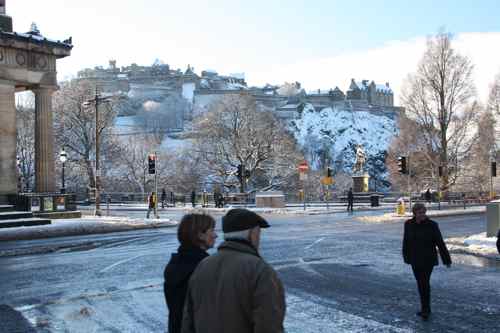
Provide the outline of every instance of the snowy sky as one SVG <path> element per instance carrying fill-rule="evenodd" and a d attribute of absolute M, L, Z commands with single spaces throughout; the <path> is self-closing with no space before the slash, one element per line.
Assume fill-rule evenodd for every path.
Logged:
<path fill-rule="evenodd" d="M 7 0 L 7 14 L 13 17 L 15 32 L 27 32 L 33 21 L 37 23 L 42 34 L 49 38 L 62 40 L 72 35 L 75 47 L 72 56 L 59 62 L 58 67 L 61 80 L 84 67 L 107 66 L 108 59 L 117 59 L 120 66 L 134 62 L 149 66 L 157 57 L 175 68 L 185 69 L 188 63 L 193 65 L 198 73 L 204 69 L 214 69 L 223 74 L 244 72 L 250 85 L 299 81 L 308 90 L 338 86 L 344 90 L 351 78 L 376 80 L 381 83 L 390 82 L 397 95 L 403 79 L 414 69 L 425 47 L 425 38 L 442 27 L 454 33 L 458 50 L 471 57 L 476 66 L 476 82 L 481 99 L 486 97 L 489 83 L 500 69 L 500 22 L 496 17 L 499 5 L 496 0 L 481 0 L 476 2 L 467 0 L 375 1 L 353 1 L 319 0 L 312 2 L 301 0 L 277 1 L 267 0 L 240 1 L 236 0 L 141 0 L 88 0 L 84 1 L 50 0 Z"/>

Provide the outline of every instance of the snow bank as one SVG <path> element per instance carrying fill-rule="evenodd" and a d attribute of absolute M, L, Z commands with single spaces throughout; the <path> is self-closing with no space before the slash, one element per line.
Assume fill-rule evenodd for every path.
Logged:
<path fill-rule="evenodd" d="M 179 222 L 168 219 L 150 219 L 122 217 L 84 217 L 77 219 L 67 219 L 53 220 L 51 225 L 9 228 L 0 229 L 0 241 L 34 239 L 65 236 L 104 233 L 132 230 L 175 226 Z"/>
<path fill-rule="evenodd" d="M 497 237 L 486 237 L 486 232 L 482 233 L 468 236 L 469 237 L 463 237 L 449 238 L 445 240 L 448 245 L 450 251 L 461 252 L 481 256 L 500 259 L 496 245 Z"/>

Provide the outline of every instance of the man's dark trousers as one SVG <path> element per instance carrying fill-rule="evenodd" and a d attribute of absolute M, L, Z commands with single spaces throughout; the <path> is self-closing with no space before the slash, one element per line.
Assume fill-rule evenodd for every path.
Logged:
<path fill-rule="evenodd" d="M 416 280 L 420 297 L 421 303 L 421 308 L 422 312 L 431 313 L 430 304 L 430 280 L 433 269 L 433 266 L 416 267 L 412 265 L 412 269 Z"/>

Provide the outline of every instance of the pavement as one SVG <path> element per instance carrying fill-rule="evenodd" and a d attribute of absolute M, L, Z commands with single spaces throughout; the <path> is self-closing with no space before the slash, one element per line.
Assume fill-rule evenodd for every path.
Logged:
<path fill-rule="evenodd" d="M 308 204 L 305 209 L 301 204 L 289 205 L 283 208 L 259 208 L 248 206 L 228 206 L 224 208 L 202 207 L 168 207 L 158 211 L 159 218 L 148 219 L 144 217 L 147 209 L 145 204 L 134 204 L 130 205 L 115 204 L 103 209 L 103 213 L 110 215 L 100 217 L 91 215 L 94 208 L 90 206 L 83 206 L 79 207 L 83 214 L 82 218 L 74 219 L 54 219 L 51 224 L 38 226 L 18 227 L 0 229 L 0 241 L 40 239 L 45 238 L 94 234 L 100 234 L 136 230 L 175 227 L 185 213 L 202 212 L 217 216 L 221 216 L 231 209 L 239 207 L 244 207 L 260 214 L 287 215 L 297 216 L 312 215 L 334 215 L 345 212 L 345 204 L 332 204 L 328 206 L 317 204 Z M 357 220 L 368 223 L 376 223 L 397 222 L 405 220 L 411 217 L 411 213 L 407 211 L 404 215 L 395 214 L 395 206 L 386 204 L 378 207 L 371 207 L 367 205 L 359 205 L 355 207 L 353 215 Z M 485 213 L 485 206 L 473 206 L 466 209 L 462 207 L 450 207 L 443 205 L 441 210 L 436 210 L 437 206 L 429 206 L 428 216 L 433 217 L 450 216 Z"/>

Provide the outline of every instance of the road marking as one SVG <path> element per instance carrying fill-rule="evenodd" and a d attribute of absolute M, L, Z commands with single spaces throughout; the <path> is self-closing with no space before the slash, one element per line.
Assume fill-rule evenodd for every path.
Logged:
<path fill-rule="evenodd" d="M 131 261 L 147 254 L 142 254 L 140 255 L 134 256 L 134 257 L 119 261 L 101 270 L 100 273 L 104 273 L 121 264 Z"/>
<path fill-rule="evenodd" d="M 320 238 L 311 244 L 305 247 L 305 249 L 309 249 L 313 246 L 322 241 L 326 238 L 325 237 L 321 237 L 323 238 Z"/>

